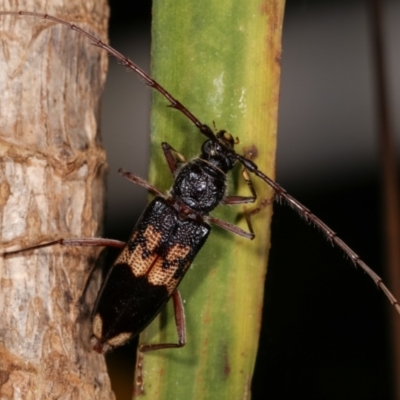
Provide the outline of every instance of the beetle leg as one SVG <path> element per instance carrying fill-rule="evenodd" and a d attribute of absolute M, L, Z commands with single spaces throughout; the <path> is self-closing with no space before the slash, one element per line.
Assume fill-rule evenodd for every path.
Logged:
<path fill-rule="evenodd" d="M 162 148 L 169 168 L 172 174 L 175 176 L 177 170 L 180 164 L 186 163 L 186 160 L 183 155 L 178 152 L 171 146 L 168 143 L 164 142 L 162 144 Z"/>
<path fill-rule="evenodd" d="M 149 183 L 145 180 L 131 173 L 120 168 L 118 171 L 123 177 L 135 184 L 137 184 L 145 188 L 152 193 L 157 196 L 164 197 L 163 193 Z"/>
<path fill-rule="evenodd" d="M 98 238 L 62 238 L 60 239 L 51 241 L 27 247 L 16 250 L 3 252 L 0 255 L 4 257 L 17 254 L 28 251 L 48 247 L 59 244 L 65 246 L 101 246 L 118 248 L 122 248 L 125 243 L 121 241 L 112 239 Z"/>
<path fill-rule="evenodd" d="M 178 343 L 145 344 L 139 345 L 138 352 L 136 368 L 137 368 L 137 379 L 136 384 L 138 388 L 140 393 L 144 393 L 143 365 L 143 354 L 146 352 L 163 349 L 170 348 L 178 348 L 183 347 L 186 343 L 186 326 L 184 308 L 182 299 L 180 294 L 178 290 L 175 290 L 172 296 L 175 317 L 175 321 L 178 337 Z"/>

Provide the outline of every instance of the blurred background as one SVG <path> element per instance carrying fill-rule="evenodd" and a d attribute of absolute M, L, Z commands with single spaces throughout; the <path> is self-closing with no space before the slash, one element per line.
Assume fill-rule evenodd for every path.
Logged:
<path fill-rule="evenodd" d="M 282 74 L 278 132 L 277 181 L 325 222 L 371 266 L 385 280 L 383 247 L 380 167 L 378 156 L 376 93 L 372 44 L 370 2 L 361 0 L 287 0 L 283 33 Z M 286 206 L 275 205 L 272 232 L 272 245 L 266 287 L 263 325 L 259 352 L 253 384 L 253 399 L 394 399 L 389 316 L 395 314 L 388 301 L 369 278 L 327 242 L 321 233 L 307 224 Z M 102 134 L 109 161 L 108 196 L 105 236 L 125 240 L 146 204 L 147 192 L 128 183 L 116 173 L 119 166 L 146 178 L 149 126 L 150 90 L 138 79 L 110 59 L 110 70 L 103 102 L 103 119 Z M 111 0 L 110 42 L 116 48 L 149 72 L 151 1 Z M 400 44 L 400 1 L 386 0 L 384 4 L 384 31 L 391 114 L 398 150 L 400 143 Z M 131 398 L 135 348 L 131 345 L 109 355 L 110 369 L 119 400 Z"/>

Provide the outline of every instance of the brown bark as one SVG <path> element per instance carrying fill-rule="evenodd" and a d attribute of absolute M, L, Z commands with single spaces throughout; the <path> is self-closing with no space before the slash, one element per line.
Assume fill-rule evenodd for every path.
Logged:
<path fill-rule="evenodd" d="M 0 252 L 62 237 L 91 237 L 100 235 L 103 210 L 103 181 L 106 163 L 103 149 L 99 143 L 100 97 L 105 79 L 107 56 L 80 35 L 60 25 L 30 17 L 14 16 L 0 16 Z M 85 248 L 65 248 L 55 246 L 0 259 L 0 399 L 113 399 L 103 357 L 94 353 L 89 347 L 90 325 L 88 316 L 98 285 L 98 281 L 90 287 L 82 306 L 79 302 L 90 269 L 98 250 Z M 106 34 L 108 10 L 105 0 L 69 0 L 54 2 L 55 6 L 41 0 L 14 1 L 2 0 L 0 10 L 25 10 L 50 13 L 75 23 L 104 38 Z"/>

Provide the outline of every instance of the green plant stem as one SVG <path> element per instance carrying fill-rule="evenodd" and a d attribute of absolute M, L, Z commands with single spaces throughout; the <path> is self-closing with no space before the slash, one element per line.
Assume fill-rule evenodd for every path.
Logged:
<path fill-rule="evenodd" d="M 183 0 L 155 0 L 153 8 L 152 76 L 204 123 L 228 131 L 241 141 L 235 146 L 238 153 L 247 154 L 251 151 L 259 168 L 270 176 L 274 177 L 281 46 L 281 33 L 284 4 L 283 0 L 203 0 L 199 2 Z M 250 399 L 250 387 L 258 346 L 270 232 L 269 223 L 272 213 L 271 204 L 253 218 L 253 227 L 257 237 L 252 242 L 214 226 L 209 239 L 185 277 L 179 289 L 185 302 L 187 329 L 187 344 L 185 348 L 155 351 L 144 355 L 143 369 L 146 399 Z M 168 190 L 173 180 L 164 159 L 160 144 L 164 140 L 189 159 L 197 155 L 205 138 L 181 113 L 166 107 L 167 101 L 160 95 L 154 92 L 153 99 L 150 179 L 159 189 Z M 172 308 L 168 304 L 167 311 L 154 321 L 141 337 L 141 343 L 157 343 L 177 341 Z M 213 215 L 247 229 L 242 213 L 244 206 L 220 206 Z M 249 195 L 249 190 L 240 173 L 242 167 L 238 166 L 229 179 L 229 194 Z M 252 179 L 259 198 L 272 198 L 273 193 L 267 185 L 256 178 Z"/>

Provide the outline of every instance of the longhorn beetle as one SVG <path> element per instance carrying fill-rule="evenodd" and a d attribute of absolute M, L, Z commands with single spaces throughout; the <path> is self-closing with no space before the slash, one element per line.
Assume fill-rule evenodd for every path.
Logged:
<path fill-rule="evenodd" d="M 93 45 L 106 51 L 126 67 L 132 70 L 144 80 L 145 84 L 153 88 L 166 98 L 170 106 L 185 115 L 198 129 L 206 139 L 202 146 L 200 156 L 188 163 L 168 143 L 162 143 L 162 148 L 170 170 L 176 179 L 168 196 L 140 178 L 123 170 L 118 171 L 127 179 L 146 188 L 156 196 L 143 213 L 130 238 L 126 243 L 114 240 L 97 238 L 61 239 L 2 254 L 4 256 L 54 245 L 99 246 L 108 246 L 122 249 L 99 293 L 94 310 L 92 344 L 94 350 L 100 353 L 121 345 L 140 332 L 152 321 L 169 299 L 173 299 L 179 342 L 140 346 L 141 352 L 165 348 L 182 347 L 185 343 L 185 326 L 183 306 L 177 287 L 194 258 L 203 245 L 210 231 L 210 222 L 247 239 L 254 239 L 250 218 L 269 202 L 264 200 L 261 205 L 245 215 L 251 232 L 244 231 L 238 227 L 208 215 L 219 204 L 236 204 L 253 203 L 257 198 L 249 176 L 250 172 L 264 181 L 275 191 L 275 198 L 284 200 L 300 214 L 305 220 L 314 224 L 357 265 L 368 274 L 400 314 L 400 305 L 378 275 L 371 270 L 348 245 L 343 242 L 330 228 L 278 184 L 263 173 L 252 160 L 235 152 L 233 137 L 223 129 L 214 134 L 213 130 L 194 116 L 188 109 L 139 67 L 116 50 L 86 31 L 73 24 L 53 16 L 32 12 L 4 12 L 0 15 L 17 15 L 32 16 L 50 20 L 66 26 L 91 40 Z M 244 176 L 252 193 L 250 197 L 234 196 L 225 196 L 226 175 L 238 161 L 244 168 Z M 120 292 L 117 299 L 113 295 L 116 291 Z"/>

